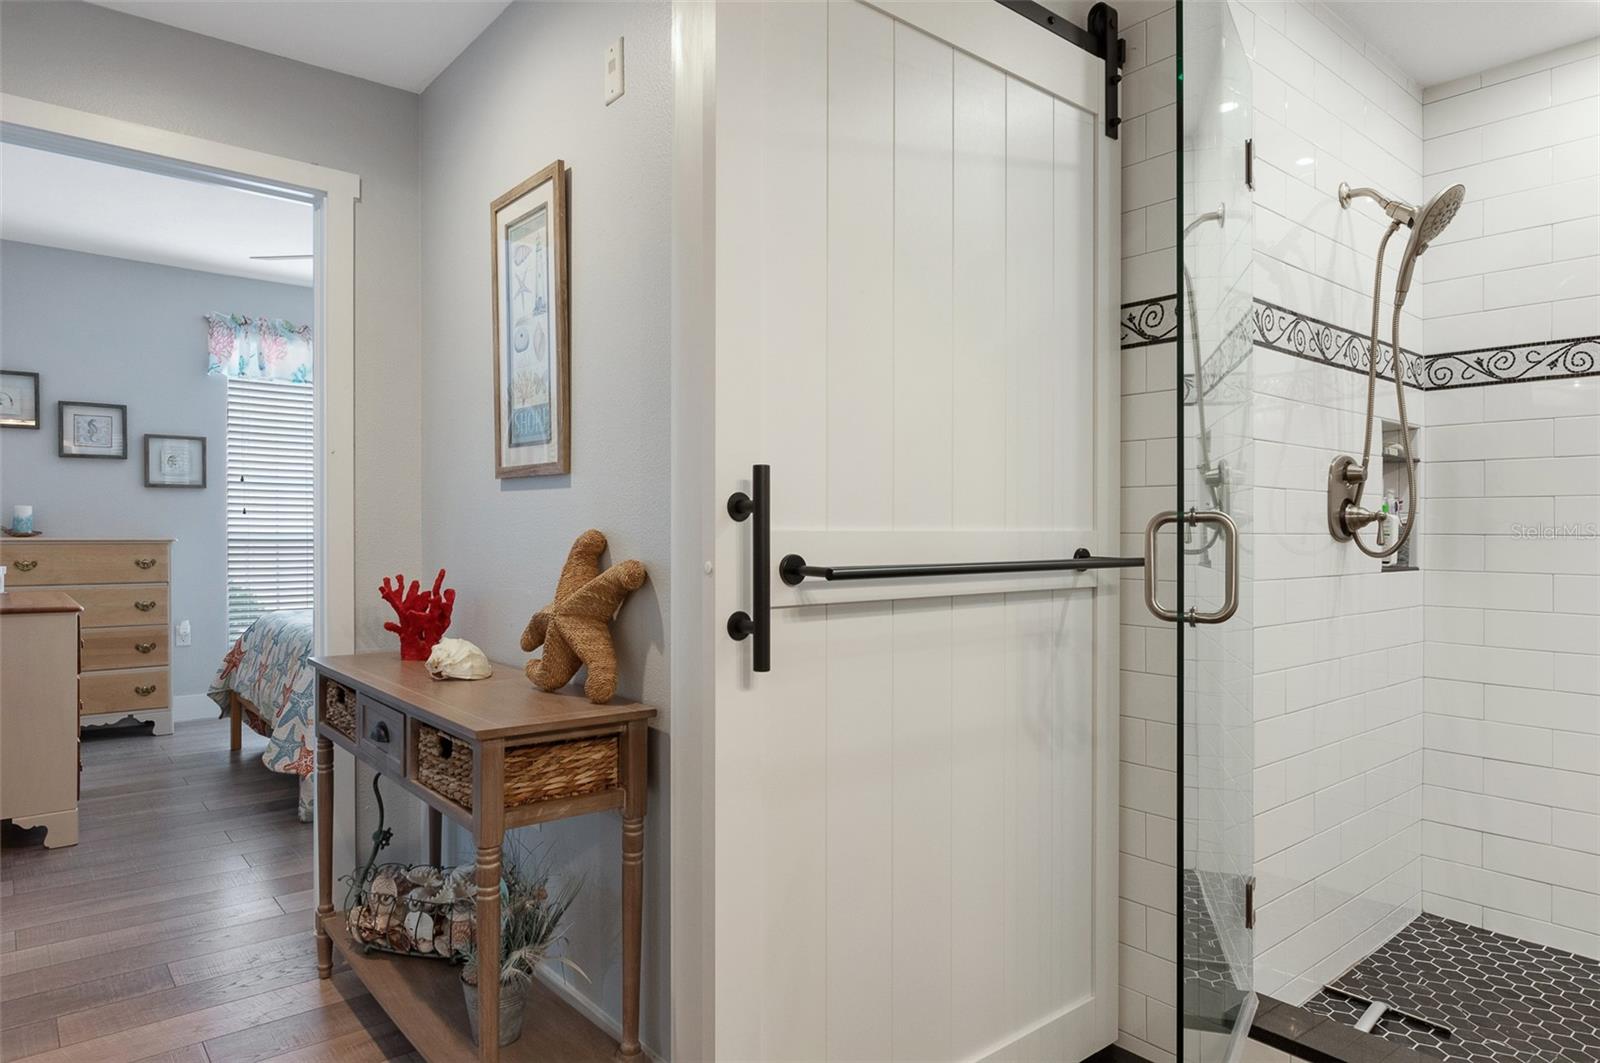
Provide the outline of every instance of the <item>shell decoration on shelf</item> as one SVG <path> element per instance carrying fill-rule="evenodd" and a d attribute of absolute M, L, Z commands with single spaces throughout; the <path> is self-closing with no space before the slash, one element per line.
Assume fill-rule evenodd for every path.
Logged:
<path fill-rule="evenodd" d="M 473 871 L 472 867 L 440 868 L 427 865 L 382 864 L 373 869 L 357 903 L 346 912 L 346 923 L 352 938 L 368 948 L 407 954 L 453 959 L 465 952 L 473 941 Z"/>

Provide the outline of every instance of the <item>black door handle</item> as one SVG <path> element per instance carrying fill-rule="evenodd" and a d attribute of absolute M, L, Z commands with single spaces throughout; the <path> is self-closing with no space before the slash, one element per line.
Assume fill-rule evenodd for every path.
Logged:
<path fill-rule="evenodd" d="M 737 492 L 730 496 L 727 503 L 728 514 L 735 520 L 742 522 L 753 516 L 752 529 L 752 613 L 737 611 L 727 619 L 727 631 L 734 640 L 741 641 L 753 635 L 752 670 L 758 672 L 770 672 L 770 466 L 762 464 L 752 466 L 751 493 Z"/>
<path fill-rule="evenodd" d="M 371 728 L 369 735 L 369 740 L 376 742 L 387 743 L 390 739 L 389 731 L 385 722 L 379 721 Z"/>

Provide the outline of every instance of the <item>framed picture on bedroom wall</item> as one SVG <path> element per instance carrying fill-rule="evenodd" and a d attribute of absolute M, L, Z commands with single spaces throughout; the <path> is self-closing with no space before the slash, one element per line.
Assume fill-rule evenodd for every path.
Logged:
<path fill-rule="evenodd" d="M 61 401 L 58 405 L 60 427 L 59 454 L 65 458 L 94 458 L 127 459 L 127 405 L 90 402 Z"/>
<path fill-rule="evenodd" d="M 40 377 L 36 372 L 8 370 L 0 372 L 0 427 L 39 429 L 40 425 Z"/>
<path fill-rule="evenodd" d="M 491 238 L 495 463 L 497 478 L 568 474 L 570 470 L 570 373 L 568 281 L 567 170 L 559 159 L 496 199 L 491 206 Z"/>
<path fill-rule="evenodd" d="M 145 486 L 155 488 L 206 488 L 206 437 L 146 434 L 144 438 Z"/>

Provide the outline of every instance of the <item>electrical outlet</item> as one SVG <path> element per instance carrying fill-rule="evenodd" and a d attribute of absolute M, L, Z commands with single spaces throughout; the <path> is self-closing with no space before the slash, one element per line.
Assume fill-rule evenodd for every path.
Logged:
<path fill-rule="evenodd" d="M 178 622 L 176 626 L 175 645 L 182 647 L 190 646 L 192 641 L 190 620 L 185 619 Z"/>
<path fill-rule="evenodd" d="M 605 55 L 605 104 L 610 105 L 623 95 L 625 90 L 624 71 L 624 41 L 620 36 L 615 42 L 607 47 Z"/>

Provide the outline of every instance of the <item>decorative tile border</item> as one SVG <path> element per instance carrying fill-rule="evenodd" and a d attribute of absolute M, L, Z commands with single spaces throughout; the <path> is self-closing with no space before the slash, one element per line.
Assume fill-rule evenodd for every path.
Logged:
<path fill-rule="evenodd" d="M 1425 355 L 1406 347 L 1406 382 L 1422 391 L 1538 381 L 1600 376 L 1600 336 L 1588 336 Z M 1268 349 L 1364 375 L 1367 371 L 1369 336 L 1263 300 L 1255 300 L 1247 327 L 1251 343 Z M 1176 295 L 1122 304 L 1121 346 L 1124 350 L 1177 341 Z M 1234 329 L 1204 362 L 1205 392 L 1209 395 L 1221 381 L 1229 380 L 1249 347 L 1239 343 L 1241 329 Z M 1393 354 L 1390 345 L 1380 342 L 1379 376 L 1393 381 Z M 1193 402 L 1194 383 L 1192 374 L 1183 375 L 1184 402 Z"/>
<path fill-rule="evenodd" d="M 1136 348 L 1175 340 L 1177 326 L 1176 295 L 1168 295 L 1121 305 L 1121 336 L 1120 345 L 1122 349 Z"/>
<path fill-rule="evenodd" d="M 1369 337 L 1319 319 L 1258 299 L 1254 304 L 1255 341 L 1257 345 L 1296 357 L 1326 364 L 1366 375 L 1369 363 Z M 1420 369 L 1423 355 L 1406 348 L 1407 383 L 1425 388 Z M 1392 381 L 1394 377 L 1392 347 L 1380 341 L 1379 376 Z"/>
<path fill-rule="evenodd" d="M 1430 355 L 1424 358 L 1426 387 L 1433 390 L 1545 380 L 1574 378 L 1600 375 L 1600 335 Z"/>

